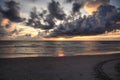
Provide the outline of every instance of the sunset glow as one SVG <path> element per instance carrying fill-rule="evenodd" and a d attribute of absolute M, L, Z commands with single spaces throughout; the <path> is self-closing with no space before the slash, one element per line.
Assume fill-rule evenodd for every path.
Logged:
<path fill-rule="evenodd" d="M 10 32 L 15 30 L 16 24 L 17 23 L 12 22 L 8 19 L 7 18 L 3 18 L 0 25 L 2 25 L 0 27 L 4 27 L 3 28 L 6 32 Z"/>
<path fill-rule="evenodd" d="M 106 41 L 104 40 L 109 41 L 115 40 L 118 41 L 120 40 L 120 33 L 107 33 L 109 34 L 104 34 L 93 36 L 76 36 L 68 38 L 66 37 L 62 37 L 48 38 L 42 38 L 39 40 L 50 41 Z"/>
<path fill-rule="evenodd" d="M 1 21 L 1 26 L 5 26 L 9 23 L 9 19 L 5 18 Z"/>
<path fill-rule="evenodd" d="M 57 51 L 58 52 L 57 55 L 59 57 L 64 57 L 65 56 L 64 51 L 62 48 L 58 48 Z"/>
<path fill-rule="evenodd" d="M 98 7 L 103 3 L 99 3 L 93 2 L 92 4 L 90 3 L 86 3 L 84 7 L 84 10 L 88 12 L 87 13 L 90 15 L 94 15 L 92 14 L 97 11 Z"/>

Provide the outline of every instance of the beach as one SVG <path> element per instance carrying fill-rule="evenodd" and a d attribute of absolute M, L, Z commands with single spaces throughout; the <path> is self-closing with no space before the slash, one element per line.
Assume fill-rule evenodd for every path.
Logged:
<path fill-rule="evenodd" d="M 117 75 L 120 75 L 119 71 L 120 69 L 119 65 L 120 63 L 120 54 L 107 54 L 105 55 L 87 55 L 75 56 L 57 57 L 40 57 L 22 58 L 0 58 L 0 80 L 120 80 L 120 77 Z M 116 65 L 117 67 L 117 68 L 115 67 Z"/>

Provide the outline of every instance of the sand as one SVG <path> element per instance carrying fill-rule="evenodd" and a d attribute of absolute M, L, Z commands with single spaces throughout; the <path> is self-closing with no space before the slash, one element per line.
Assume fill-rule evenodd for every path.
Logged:
<path fill-rule="evenodd" d="M 119 70 L 119 68 L 118 66 L 116 70 L 116 68 L 115 66 L 120 63 L 120 54 L 113 54 L 109 55 L 100 55 L 82 56 L 64 57 L 45 57 L 27 58 L 14 58 L 4 59 L 0 59 L 0 80 L 120 80 L 120 77 L 117 75 L 120 75 L 120 74 L 117 70 Z"/>

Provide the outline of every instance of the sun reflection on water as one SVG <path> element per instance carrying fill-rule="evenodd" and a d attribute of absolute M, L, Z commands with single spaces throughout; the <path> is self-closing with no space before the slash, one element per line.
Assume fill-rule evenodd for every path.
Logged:
<path fill-rule="evenodd" d="M 64 57 L 65 56 L 64 51 L 62 48 L 58 48 L 57 51 L 57 56 L 60 57 Z"/>

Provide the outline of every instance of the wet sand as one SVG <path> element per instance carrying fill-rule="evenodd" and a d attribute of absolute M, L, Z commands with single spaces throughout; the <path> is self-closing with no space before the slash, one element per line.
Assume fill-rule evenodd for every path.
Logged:
<path fill-rule="evenodd" d="M 120 77 L 116 75 L 120 75 L 120 73 L 116 71 L 112 71 L 115 70 L 119 70 L 114 68 L 116 67 L 113 67 L 117 64 L 120 63 L 120 54 L 112 54 L 110 55 L 100 55 L 82 56 L 64 57 L 45 57 L 27 58 L 14 58 L 4 59 L 0 59 L 0 80 L 108 80 L 112 78 L 120 80 Z M 112 74 L 110 74 L 110 72 L 115 72 Z M 113 66 L 110 66 L 111 63 Z"/>

